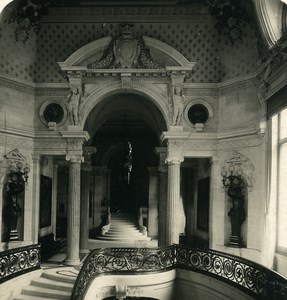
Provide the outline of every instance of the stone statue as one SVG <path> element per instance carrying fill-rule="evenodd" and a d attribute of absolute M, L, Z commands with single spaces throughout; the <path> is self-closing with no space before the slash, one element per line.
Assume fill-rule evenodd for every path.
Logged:
<path fill-rule="evenodd" d="M 68 107 L 70 118 L 70 120 L 71 124 L 76 125 L 78 125 L 80 121 L 80 107 L 82 103 L 82 94 L 80 89 L 76 86 L 71 86 L 70 90 L 68 94 Z"/>
<path fill-rule="evenodd" d="M 243 204 L 241 199 L 233 199 L 233 206 L 228 213 L 229 218 L 230 216 L 231 222 L 231 231 L 232 236 L 236 236 L 240 238 L 241 238 L 241 226 L 245 220 L 245 211 L 243 207 Z"/>
<path fill-rule="evenodd" d="M 180 124 L 182 120 L 183 108 L 183 98 L 184 98 L 182 86 L 177 84 L 177 85 L 174 86 L 173 93 L 173 116 L 172 125 L 176 126 Z"/>
<path fill-rule="evenodd" d="M 234 178 L 234 182 L 232 182 L 227 192 L 228 196 L 232 199 L 233 205 L 231 209 L 229 210 L 228 215 L 230 217 L 231 223 L 231 229 L 230 246 L 237 247 L 241 247 L 242 245 L 241 231 L 241 227 L 244 222 L 246 218 L 246 216 L 244 208 L 244 196 L 243 194 L 241 182 L 240 182 L 235 179 Z"/>

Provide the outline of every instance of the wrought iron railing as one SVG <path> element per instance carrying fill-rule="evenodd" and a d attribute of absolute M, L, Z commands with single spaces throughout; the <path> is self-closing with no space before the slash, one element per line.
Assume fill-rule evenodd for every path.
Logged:
<path fill-rule="evenodd" d="M 40 252 L 41 248 L 40 244 L 36 244 L 38 245 L 33 245 L 12 249 L 0 252 L 0 283 L 1 283 L 12 278 L 23 274 L 40 268 L 41 258 Z"/>
<path fill-rule="evenodd" d="M 84 295 L 93 279 L 98 276 L 105 274 L 135 274 L 152 273 L 166 271 L 176 268 L 199 272 L 223 281 L 234 286 L 257 299 L 266 299 L 270 300 L 287 299 L 287 279 L 272 271 L 260 265 L 244 259 L 235 256 L 212 250 L 195 248 L 191 248 L 183 245 L 174 245 L 158 248 L 125 248 L 95 249 L 87 258 L 81 268 L 80 272 L 73 289 L 72 300 L 78 300 L 83 299 Z"/>

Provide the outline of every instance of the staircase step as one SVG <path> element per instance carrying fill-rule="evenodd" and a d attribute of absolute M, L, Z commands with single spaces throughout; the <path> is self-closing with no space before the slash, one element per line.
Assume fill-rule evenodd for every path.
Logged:
<path fill-rule="evenodd" d="M 16 296 L 13 296 L 13 300 L 42 300 L 47 299 L 47 297 L 41 297 L 29 295 L 20 294 Z M 56 298 L 48 298 L 50 300 L 59 300 Z"/>
<path fill-rule="evenodd" d="M 139 237 L 131 237 L 129 238 L 128 236 L 122 237 L 124 238 L 114 237 L 107 236 L 103 235 L 105 236 L 98 236 L 97 239 L 105 240 L 116 241 L 130 241 L 141 240 L 145 240 L 150 241 L 151 239 L 151 238 L 143 236 Z"/>
<path fill-rule="evenodd" d="M 124 232 L 128 231 L 129 232 L 138 231 L 138 228 L 136 227 L 115 227 L 111 226 L 109 230 L 116 232 L 122 232 L 126 231 Z"/>
<path fill-rule="evenodd" d="M 72 292 L 73 287 L 73 283 L 69 283 L 52 280 L 44 277 L 41 277 L 37 279 L 31 281 L 31 285 L 40 287 L 49 288 L 62 291 L 67 291 Z"/>
<path fill-rule="evenodd" d="M 72 283 L 73 285 L 75 282 L 77 277 L 75 274 L 75 277 L 67 276 L 65 276 L 57 274 L 45 272 L 42 275 L 42 277 L 57 281 L 58 282 Z"/>
<path fill-rule="evenodd" d="M 108 231 L 105 235 L 114 236 L 120 236 L 124 237 L 129 236 L 134 236 L 134 237 L 138 236 L 142 236 L 142 233 L 138 232 L 140 231 L 127 233 L 123 232 L 112 232 Z"/>
<path fill-rule="evenodd" d="M 22 294 L 31 296 L 42 297 L 52 299 L 50 298 L 57 299 L 70 299 L 71 295 L 71 292 L 65 291 L 54 290 L 52 289 L 34 286 L 30 286 L 22 290 Z"/>

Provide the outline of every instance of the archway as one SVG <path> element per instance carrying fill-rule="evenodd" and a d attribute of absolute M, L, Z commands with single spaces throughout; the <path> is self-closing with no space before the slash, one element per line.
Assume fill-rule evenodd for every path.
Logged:
<path fill-rule="evenodd" d="M 149 187 L 149 177 L 148 168 L 158 166 L 158 157 L 154 150 L 160 145 L 160 135 L 167 127 L 164 119 L 161 113 L 155 104 L 150 100 L 140 95 L 132 93 L 119 93 L 107 97 L 95 106 L 89 115 L 85 124 L 85 128 L 91 136 L 89 145 L 96 147 L 97 151 L 92 160 L 92 165 L 97 169 L 106 170 L 104 176 L 108 176 L 101 188 L 101 193 L 95 194 L 95 205 L 103 211 L 106 207 L 111 207 L 111 212 L 116 212 L 137 213 L 139 207 L 148 207 Z"/>

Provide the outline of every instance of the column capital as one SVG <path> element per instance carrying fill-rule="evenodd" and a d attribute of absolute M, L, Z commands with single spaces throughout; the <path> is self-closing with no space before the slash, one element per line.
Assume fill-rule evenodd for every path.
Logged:
<path fill-rule="evenodd" d="M 61 135 L 65 138 L 66 138 L 67 145 L 66 154 L 66 160 L 72 162 L 76 163 L 79 162 L 79 163 L 84 161 L 82 156 L 83 152 L 83 142 L 88 140 L 89 136 L 87 132 L 79 131 L 73 132 L 67 131 L 65 132 L 61 132 Z"/>
<path fill-rule="evenodd" d="M 165 162 L 169 165 L 174 165 L 178 164 L 180 165 L 184 160 L 184 158 L 182 157 L 170 156 L 166 158 Z"/>
<path fill-rule="evenodd" d="M 71 163 L 80 163 L 84 162 L 84 160 L 83 156 L 79 155 L 71 155 L 67 154 L 66 156 L 66 160 L 70 162 Z"/>

